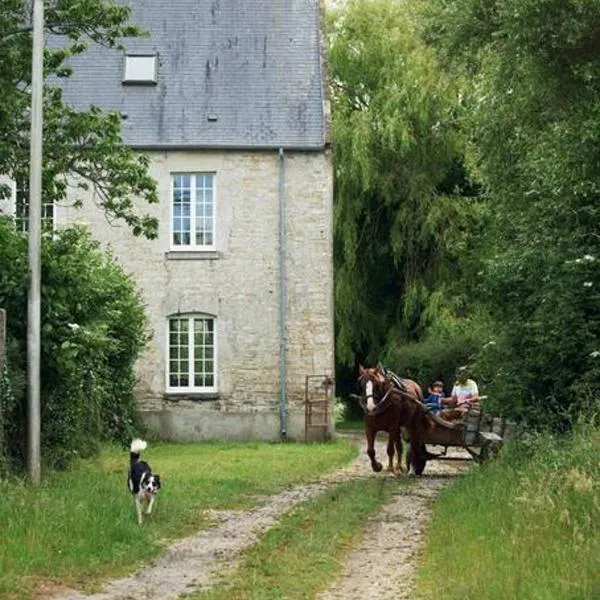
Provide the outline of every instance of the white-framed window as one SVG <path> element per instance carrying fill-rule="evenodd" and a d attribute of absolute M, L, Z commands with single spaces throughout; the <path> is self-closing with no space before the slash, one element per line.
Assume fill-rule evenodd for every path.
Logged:
<path fill-rule="evenodd" d="M 171 177 L 171 248 L 175 250 L 215 250 L 215 174 L 208 172 L 203 173 L 173 173 Z"/>
<path fill-rule="evenodd" d="M 18 231 L 24 232 L 28 232 L 29 226 L 29 182 L 27 178 L 19 178 L 13 182 L 12 197 L 12 201 L 14 209 L 15 224 Z M 44 202 L 42 197 L 42 211 L 41 218 L 42 230 L 48 231 L 52 231 L 54 227 L 54 202 Z"/>
<path fill-rule="evenodd" d="M 123 80 L 123 84 L 157 84 L 157 54 L 127 54 L 125 57 Z"/>
<path fill-rule="evenodd" d="M 171 316 L 168 321 L 167 392 L 217 392 L 216 371 L 216 319 L 209 315 L 198 314 Z"/>

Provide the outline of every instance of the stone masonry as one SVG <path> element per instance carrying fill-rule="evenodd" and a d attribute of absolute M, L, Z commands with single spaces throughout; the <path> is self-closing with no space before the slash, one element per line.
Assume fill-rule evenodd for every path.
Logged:
<path fill-rule="evenodd" d="M 113 250 L 118 260 L 137 280 L 150 317 L 154 337 L 138 365 L 138 398 L 141 416 L 149 427 L 164 438 L 184 440 L 225 439 L 277 439 L 279 435 L 279 262 L 278 220 L 279 158 L 277 151 L 206 151 L 152 151 L 152 173 L 159 183 L 160 205 L 139 207 L 141 211 L 149 211 L 159 218 L 159 238 L 152 241 L 134 237 L 125 225 L 110 225 L 90 197 L 84 199 L 84 209 L 56 207 L 57 225 L 82 221 L 90 226 L 95 237 Z M 332 174 L 329 152 L 285 152 L 285 173 L 287 325 L 285 335 L 287 363 L 288 437 L 298 439 L 304 438 L 304 384 L 306 374 L 334 374 L 332 206 Z M 209 396 L 166 395 L 167 318 L 180 313 L 204 313 L 216 317 L 218 394 Z M 170 250 L 170 181 L 173 172 L 216 172 L 216 253 L 175 253 Z"/>
<path fill-rule="evenodd" d="M 4 309 L 0 309 L 0 378 L 2 375 L 4 370 L 6 350 L 6 312 Z"/>

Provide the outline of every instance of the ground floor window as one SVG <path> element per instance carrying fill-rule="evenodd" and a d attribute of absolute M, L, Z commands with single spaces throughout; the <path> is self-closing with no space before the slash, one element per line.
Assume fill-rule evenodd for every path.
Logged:
<path fill-rule="evenodd" d="M 167 387 L 168 391 L 196 392 L 216 392 L 216 349 L 215 320 L 212 316 L 200 315 L 178 316 L 169 318 L 168 325 L 168 360 Z"/>

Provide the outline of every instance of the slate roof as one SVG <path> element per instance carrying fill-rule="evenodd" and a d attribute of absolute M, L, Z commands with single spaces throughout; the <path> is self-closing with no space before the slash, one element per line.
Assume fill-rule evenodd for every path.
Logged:
<path fill-rule="evenodd" d="M 150 38 L 127 39 L 125 43 L 128 53 L 158 53 L 159 61 L 157 85 L 123 85 L 124 53 L 95 45 L 82 55 L 70 60 L 75 73 L 61 83 L 66 101 L 79 109 L 94 104 L 105 109 L 115 109 L 127 116 L 122 120 L 125 143 L 138 148 L 278 148 L 318 149 L 324 146 L 326 119 L 324 109 L 320 46 L 321 42 L 319 0 L 128 0 L 132 10 L 132 21 L 150 32 Z"/>

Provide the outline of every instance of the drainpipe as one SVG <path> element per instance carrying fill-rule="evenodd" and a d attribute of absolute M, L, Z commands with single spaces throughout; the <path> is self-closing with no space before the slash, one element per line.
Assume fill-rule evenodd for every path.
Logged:
<path fill-rule="evenodd" d="M 284 195 L 285 175 L 285 160 L 283 148 L 279 148 L 279 191 L 278 195 L 279 215 L 279 336 L 279 369 L 280 391 L 279 411 L 280 415 L 280 438 L 285 441 L 287 434 L 287 402 L 286 387 L 287 373 L 285 336 L 286 330 L 286 302 L 287 298 L 286 287 L 286 269 L 285 262 L 286 240 L 285 215 Z"/>

